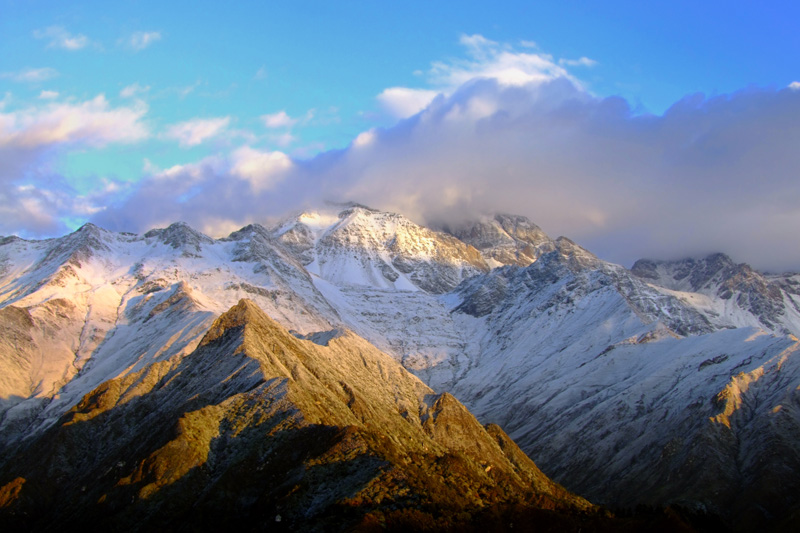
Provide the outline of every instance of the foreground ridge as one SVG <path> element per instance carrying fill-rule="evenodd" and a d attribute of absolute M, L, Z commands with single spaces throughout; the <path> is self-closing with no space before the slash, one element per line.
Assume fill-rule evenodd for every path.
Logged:
<path fill-rule="evenodd" d="M 550 481 L 497 426 L 483 427 L 451 394 L 435 394 L 393 360 L 347 330 L 322 345 L 296 338 L 264 314 L 253 302 L 244 299 L 216 320 L 195 351 L 176 364 L 158 362 L 126 377 L 105 382 L 81 400 L 51 428 L 9 456 L 3 465 L 0 486 L 0 516 L 7 525 L 37 529 L 76 526 L 91 520 L 95 527 L 145 531 L 154 527 L 207 528 L 232 522 L 241 527 L 273 527 L 324 531 L 396 520 L 451 527 L 494 506 L 513 504 L 548 513 L 546 519 L 569 526 L 604 519 L 592 505 Z"/>

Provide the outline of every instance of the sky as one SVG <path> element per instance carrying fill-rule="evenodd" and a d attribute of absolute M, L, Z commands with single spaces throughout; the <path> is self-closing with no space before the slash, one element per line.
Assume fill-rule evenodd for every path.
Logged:
<path fill-rule="evenodd" d="M 281 216 L 335 202 L 352 201 L 405 214 L 419 223 L 457 225 L 484 213 L 501 212 L 525 215 L 552 236 L 566 235 L 604 259 L 629 266 L 638 258 L 674 259 L 722 251 L 739 261 L 770 271 L 800 270 L 800 31 L 800 6 L 794 2 L 630 2 L 368 2 L 290 1 L 258 2 L 57 2 L 0 0 L 0 234 L 42 239 L 62 235 L 89 221 L 111 230 L 141 232 L 182 220 L 217 238 L 251 222 L 268 223 Z"/>

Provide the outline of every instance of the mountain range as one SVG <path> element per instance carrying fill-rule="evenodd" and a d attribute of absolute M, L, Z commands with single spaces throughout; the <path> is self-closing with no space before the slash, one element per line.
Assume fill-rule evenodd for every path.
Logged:
<path fill-rule="evenodd" d="M 524 217 L 494 214 L 454 227 L 425 228 L 400 215 L 353 205 L 341 209 L 300 213 L 272 226 L 251 225 L 215 240 L 180 222 L 142 235 L 110 232 L 89 223 L 65 237 L 38 242 L 8 236 L 0 242 L 0 506 L 11 521 L 45 516 L 37 527 L 95 516 L 117 526 L 138 515 L 151 527 L 168 514 L 210 524 L 225 509 L 239 509 L 242 523 L 301 528 L 386 521 L 385 510 L 409 520 L 427 520 L 449 500 L 456 525 L 459 512 L 534 501 L 560 520 L 601 520 L 602 513 L 583 499 L 617 508 L 670 505 L 719 516 L 730 528 L 743 530 L 790 525 L 800 517 L 800 377 L 800 274 L 763 274 L 722 254 L 678 261 L 639 260 L 630 270 L 604 261 L 565 237 L 553 239 Z"/>

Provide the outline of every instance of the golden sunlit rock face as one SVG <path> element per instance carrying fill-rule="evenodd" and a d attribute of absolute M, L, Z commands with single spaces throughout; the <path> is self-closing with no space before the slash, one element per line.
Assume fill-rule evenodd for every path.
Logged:
<path fill-rule="evenodd" d="M 506 505 L 521 506 L 531 512 L 546 510 L 556 522 L 605 520 L 592 505 L 550 481 L 496 425 L 485 428 L 454 397 L 446 393 L 438 395 L 385 354 L 351 332 L 338 331 L 326 336 L 324 345 L 294 337 L 248 300 L 243 300 L 213 323 L 195 351 L 181 360 L 160 362 L 98 386 L 55 425 L 16 451 L 3 469 L 0 490 L 2 518 L 6 524 L 41 529 L 57 525 L 76 526 L 89 519 L 104 527 L 147 530 L 156 527 L 207 527 L 228 522 L 249 526 L 329 530 L 385 524 L 432 524 L 438 527 L 455 527 Z"/>

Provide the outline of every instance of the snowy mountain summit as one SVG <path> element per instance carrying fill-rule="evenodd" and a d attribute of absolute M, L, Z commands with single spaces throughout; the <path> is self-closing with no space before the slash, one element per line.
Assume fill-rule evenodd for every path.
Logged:
<path fill-rule="evenodd" d="M 566 237 L 551 238 L 525 217 L 493 214 L 456 227 L 427 228 L 400 215 L 352 205 L 335 212 L 304 212 L 270 227 L 253 224 L 215 240 L 180 222 L 142 235 L 110 232 L 89 224 L 62 238 L 40 241 L 6 238 L 0 241 L 0 449 L 3 457 L 63 425 L 66 416 L 108 387 L 139 388 L 139 375 L 166 376 L 185 365 L 217 318 L 246 298 L 298 339 L 324 344 L 354 334 L 400 363 L 436 392 L 455 395 L 483 423 L 499 424 L 551 478 L 594 502 L 618 506 L 678 504 L 718 515 L 730 525 L 745 530 L 786 519 L 800 508 L 800 353 L 800 275 L 766 275 L 721 254 L 679 261 L 639 260 L 630 270 L 604 261 Z M 0 492 L 16 491 L 11 464 L 0 465 Z"/>

